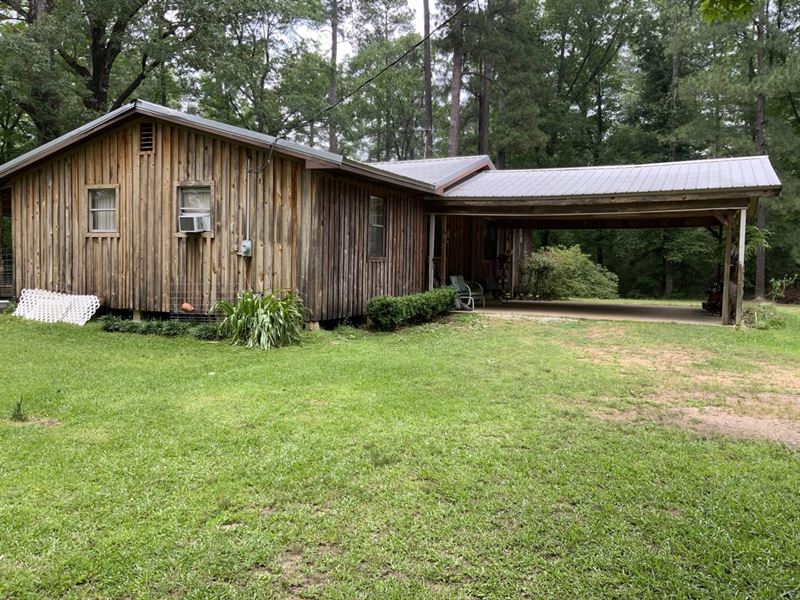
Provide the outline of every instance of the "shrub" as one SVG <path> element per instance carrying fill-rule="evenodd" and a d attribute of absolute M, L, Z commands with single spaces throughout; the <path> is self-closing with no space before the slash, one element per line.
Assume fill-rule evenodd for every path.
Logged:
<path fill-rule="evenodd" d="M 2 311 L 2 314 L 9 314 L 9 315 L 13 314 L 17 307 L 17 303 L 13 300 L 8 302 L 5 306 Z"/>
<path fill-rule="evenodd" d="M 370 299 L 367 305 L 367 315 L 377 329 L 384 331 L 390 331 L 404 325 L 428 322 L 439 316 L 447 313 L 453 308 L 455 301 L 455 291 L 449 287 L 445 287 L 422 293 L 403 296 L 380 296 Z"/>
<path fill-rule="evenodd" d="M 109 332 L 129 333 L 147 335 L 159 335 L 169 337 L 174 337 L 186 335 L 192 332 L 194 328 L 192 324 L 188 322 L 173 320 L 155 320 L 135 321 L 128 319 L 124 319 L 114 315 L 105 315 L 99 319 L 102 330 Z"/>
<path fill-rule="evenodd" d="M 305 308 L 299 296 L 294 291 L 283 291 L 260 294 L 249 290 L 239 292 L 235 302 L 219 301 L 214 310 L 225 314 L 219 330 L 227 337 L 231 337 L 234 344 L 243 344 L 250 348 L 263 348 L 280 347 L 298 343 L 301 339 L 305 318 Z"/>
<path fill-rule="evenodd" d="M 191 333 L 197 340 L 212 341 L 220 340 L 224 338 L 223 334 L 221 333 L 219 324 L 215 323 L 203 323 L 192 328 Z"/>
<path fill-rule="evenodd" d="M 167 320 L 165 321 L 161 321 L 161 325 L 159 334 L 168 337 L 174 337 L 186 335 L 191 332 L 192 326 L 189 322 L 176 320 Z"/>
<path fill-rule="evenodd" d="M 618 298 L 618 276 L 602 266 L 596 263 L 586 254 L 582 253 L 579 244 L 568 248 L 562 246 L 548 247 L 533 253 L 525 261 L 522 266 L 523 290 L 526 295 L 533 298 L 553 300 L 573 298 Z"/>
<path fill-rule="evenodd" d="M 110 332 L 119 332 L 121 329 L 123 320 L 119 317 L 114 315 L 109 314 L 103 316 L 98 319 L 100 326 L 103 331 Z"/>
<path fill-rule="evenodd" d="M 800 299 L 800 289 L 798 289 L 798 282 L 800 279 L 800 274 L 795 274 L 791 275 L 786 275 L 779 279 L 770 279 L 770 291 L 768 295 L 773 302 L 790 303 L 797 303 Z"/>
<path fill-rule="evenodd" d="M 767 302 L 748 304 L 743 307 L 743 316 L 742 321 L 745 326 L 761 330 L 780 328 L 785 327 L 785 320 L 778 312 L 774 303 Z"/>
<path fill-rule="evenodd" d="M 12 421 L 22 422 L 27 420 L 27 416 L 24 411 L 22 404 L 22 399 L 17 399 L 12 407 L 11 418 Z"/>
<path fill-rule="evenodd" d="M 139 322 L 131 321 L 131 323 L 135 323 L 135 329 L 138 329 L 138 333 L 145 335 L 160 335 L 162 332 L 162 321 L 154 320 L 144 320 Z"/>

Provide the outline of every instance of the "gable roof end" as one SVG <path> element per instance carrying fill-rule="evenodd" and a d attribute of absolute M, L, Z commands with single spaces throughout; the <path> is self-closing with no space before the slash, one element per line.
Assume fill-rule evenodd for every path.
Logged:
<path fill-rule="evenodd" d="M 372 162 L 367 165 L 391 173 L 427 183 L 435 188 L 436 193 L 443 193 L 445 189 L 480 171 L 495 170 L 495 167 L 488 155 L 478 155 L 441 158 L 397 161 Z"/>
<path fill-rule="evenodd" d="M 340 170 L 371 179 L 426 193 L 434 193 L 434 187 L 426 182 L 384 171 L 324 150 L 313 148 L 284 139 L 190 114 L 145 101 L 137 100 L 71 131 L 0 166 L 0 181 L 32 165 L 136 116 L 151 117 L 257 147 L 266 148 L 274 147 L 274 151 L 307 161 L 316 168 Z"/>

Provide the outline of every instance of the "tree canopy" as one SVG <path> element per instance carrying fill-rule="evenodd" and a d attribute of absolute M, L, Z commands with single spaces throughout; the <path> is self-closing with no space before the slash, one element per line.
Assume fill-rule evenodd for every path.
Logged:
<path fill-rule="evenodd" d="M 203 2 L 196 0 L 0 0 L 0 161 L 5 161 L 135 97 L 196 112 L 208 117 L 346 153 L 365 160 L 395 160 L 488 152 L 500 169 L 651 162 L 768 153 L 784 182 L 783 197 L 764 201 L 758 224 L 768 231 L 769 247 L 751 267 L 766 263 L 761 282 L 756 271 L 747 274 L 750 287 L 800 270 L 800 0 L 438 0 L 431 30 L 458 11 L 458 16 L 433 33 L 430 55 L 431 85 L 425 87 L 426 55 L 423 45 L 351 97 L 347 95 L 421 41 L 407 0 L 258 0 Z M 621 294 L 698 294 L 716 275 L 719 231 L 674 231 L 536 232 L 542 245 L 577 244 L 620 277 Z M 425 149 L 430 128 L 427 105 L 432 113 L 432 148 Z"/>

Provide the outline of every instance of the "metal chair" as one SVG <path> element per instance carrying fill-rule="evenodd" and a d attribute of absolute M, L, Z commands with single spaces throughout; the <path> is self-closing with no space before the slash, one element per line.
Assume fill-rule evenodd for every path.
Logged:
<path fill-rule="evenodd" d="M 468 310 L 474 310 L 476 300 L 480 300 L 482 306 L 485 307 L 485 297 L 483 288 L 478 282 L 466 282 L 463 276 L 459 275 L 450 275 L 451 286 L 456 290 L 457 300 L 466 306 Z"/>

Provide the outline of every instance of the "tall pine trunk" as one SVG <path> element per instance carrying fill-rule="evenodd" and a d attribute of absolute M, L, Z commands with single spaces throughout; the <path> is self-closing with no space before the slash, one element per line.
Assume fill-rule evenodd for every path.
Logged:
<path fill-rule="evenodd" d="M 428 158 L 432 156 L 433 146 L 433 119 L 432 96 L 432 77 L 430 27 L 430 13 L 429 0 L 423 0 L 424 26 L 424 34 L 425 38 L 424 49 L 424 112 L 425 144 L 424 157 Z"/>
<path fill-rule="evenodd" d="M 327 99 L 329 105 L 332 106 L 336 104 L 337 100 L 337 79 L 338 27 L 339 23 L 338 4 L 338 0 L 331 0 L 331 10 L 330 14 L 331 28 L 330 80 Z M 329 112 L 328 125 L 329 151 L 333 153 L 338 153 L 338 146 L 336 126 L 334 111 Z"/>
<path fill-rule="evenodd" d="M 672 70 L 670 84 L 670 136 L 668 154 L 668 160 L 672 161 L 676 160 L 677 148 L 676 132 L 678 125 L 678 98 L 682 57 L 680 51 L 673 53 L 672 60 Z"/>
<path fill-rule="evenodd" d="M 454 21 L 455 32 L 454 41 L 451 89 L 451 97 L 450 114 L 448 136 L 448 156 L 458 156 L 460 143 L 460 100 L 462 84 L 463 58 L 464 53 L 463 46 L 462 23 L 460 15 Z M 463 0 L 456 0 L 456 11 L 460 11 L 463 6 Z"/>
<path fill-rule="evenodd" d="M 480 77 L 479 112 L 478 135 L 478 154 L 488 154 L 489 150 L 489 128 L 490 106 L 491 76 L 491 67 L 487 60 L 484 59 L 481 66 Z"/>
<path fill-rule="evenodd" d="M 761 8 L 756 23 L 756 67 L 758 76 L 754 125 L 754 138 L 757 154 L 766 154 L 765 117 L 767 97 L 763 91 L 765 68 L 765 54 L 766 22 L 768 13 L 769 3 L 767 0 Z M 765 294 L 765 274 L 766 262 L 765 249 L 763 245 L 757 248 L 756 257 L 755 288 L 755 297 L 762 298 Z M 766 228 L 766 208 L 761 200 L 757 204 L 756 225 L 761 229 Z"/>

